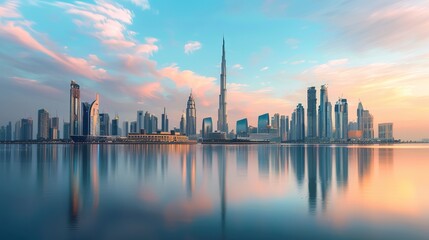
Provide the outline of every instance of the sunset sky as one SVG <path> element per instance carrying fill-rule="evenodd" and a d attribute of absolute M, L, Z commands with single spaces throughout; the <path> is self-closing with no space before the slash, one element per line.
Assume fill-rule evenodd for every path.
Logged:
<path fill-rule="evenodd" d="M 100 93 L 100 112 L 108 112 L 112 118 L 117 113 L 121 120 L 135 121 L 137 110 L 148 111 L 160 117 L 163 106 L 167 108 L 171 128 L 177 126 L 191 89 L 196 99 L 198 131 L 201 127 L 202 118 L 211 116 L 216 123 L 217 117 L 222 36 L 226 37 L 226 47 L 228 95 L 227 100 L 229 126 L 234 129 L 236 120 L 247 117 L 251 125 L 257 125 L 257 116 L 266 112 L 290 116 L 297 103 L 303 103 L 306 109 L 306 88 L 316 86 L 318 99 L 321 84 L 329 84 L 329 100 L 334 104 L 339 97 L 347 98 L 349 103 L 349 120 L 356 120 L 356 110 L 359 100 L 373 114 L 376 137 L 378 123 L 394 122 L 394 138 L 418 140 L 429 136 L 429 2 L 425 0 L 363 0 L 355 1 L 327 0 L 323 1 L 295 0 L 155 1 L 148 0 L 94 1 L 0 0 L 0 97 L 1 105 L 0 126 L 27 116 L 37 120 L 37 109 L 44 108 L 68 122 L 70 80 L 76 80 L 81 87 L 81 101 L 93 102 L 96 93 Z"/>

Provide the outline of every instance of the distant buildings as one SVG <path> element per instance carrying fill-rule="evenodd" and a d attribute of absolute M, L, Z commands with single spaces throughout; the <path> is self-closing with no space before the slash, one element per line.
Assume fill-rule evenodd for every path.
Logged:
<path fill-rule="evenodd" d="M 206 117 L 208 118 L 204 118 L 202 122 L 202 132 L 201 130 L 202 138 L 205 139 L 206 139 L 210 137 L 210 133 L 211 135 L 213 132 L 213 122 L 211 117 Z"/>
<path fill-rule="evenodd" d="M 270 131 L 273 133 L 277 134 L 277 136 L 280 136 L 280 117 L 279 113 L 275 113 L 271 119 L 271 127 Z"/>
<path fill-rule="evenodd" d="M 63 139 L 65 140 L 69 140 L 70 138 L 70 123 L 66 122 L 64 122 L 63 125 Z"/>
<path fill-rule="evenodd" d="M 105 113 L 101 113 L 99 114 L 100 128 L 100 136 L 109 136 L 110 134 L 110 119 L 109 114 Z"/>
<path fill-rule="evenodd" d="M 220 80 L 220 88 L 219 103 L 218 116 L 217 129 L 218 131 L 228 133 L 227 111 L 227 106 L 226 99 L 227 95 L 226 82 L 226 67 L 225 46 L 225 42 L 223 38 L 222 53 L 221 69 Z"/>
<path fill-rule="evenodd" d="M 186 134 L 186 116 L 184 112 L 181 117 L 180 124 L 180 133 L 184 135 Z"/>
<path fill-rule="evenodd" d="M 37 140 L 48 140 L 49 138 L 50 121 L 49 117 L 49 113 L 44 109 L 40 109 L 38 112 L 38 127 Z"/>
<path fill-rule="evenodd" d="M 196 108 L 194 99 L 191 92 L 187 102 L 186 115 L 186 133 L 188 136 L 192 136 L 196 135 Z"/>
<path fill-rule="evenodd" d="M 269 133 L 270 124 L 270 120 L 269 113 L 267 113 L 260 115 L 258 118 L 258 133 Z"/>
<path fill-rule="evenodd" d="M 362 104 L 360 101 L 358 106 L 357 113 L 357 120 L 358 130 L 362 131 L 362 138 L 365 139 L 373 139 L 374 137 L 373 118 L 369 111 L 364 109 Z"/>
<path fill-rule="evenodd" d="M 335 107 L 335 139 L 338 140 L 347 141 L 348 137 L 348 106 L 347 99 L 341 99 L 341 98 L 336 102 Z"/>
<path fill-rule="evenodd" d="M 123 123 L 122 132 L 122 136 L 127 137 L 129 133 L 129 123 L 128 121 L 124 121 Z"/>
<path fill-rule="evenodd" d="M 381 140 L 393 141 L 394 140 L 393 133 L 393 123 L 380 123 L 378 126 L 378 134 L 379 134 L 378 138 Z"/>
<path fill-rule="evenodd" d="M 319 111 L 319 138 L 323 140 L 328 140 L 332 138 L 332 106 L 328 99 L 328 90 L 326 85 L 322 85 L 321 87 L 320 94 L 320 103 L 318 111 Z"/>
<path fill-rule="evenodd" d="M 290 127 L 290 141 L 294 141 L 301 142 L 305 140 L 305 113 L 304 108 L 300 102 L 292 114 L 292 119 Z"/>
<path fill-rule="evenodd" d="M 71 124 L 70 130 L 70 134 L 71 136 L 76 135 L 80 135 L 80 111 L 81 113 L 80 106 L 80 87 L 76 82 L 72 81 L 71 80 L 70 89 L 70 126 Z"/>
<path fill-rule="evenodd" d="M 169 132 L 169 123 L 168 116 L 167 116 L 165 107 L 164 106 L 164 111 L 161 117 L 161 122 L 162 120 L 161 127 L 161 131 L 164 132 Z"/>
<path fill-rule="evenodd" d="M 247 137 L 249 136 L 248 127 L 248 122 L 247 118 L 243 118 L 245 119 L 238 120 L 236 124 L 236 131 L 237 137 Z"/>
<path fill-rule="evenodd" d="M 137 125 L 138 127 L 137 121 L 134 121 L 130 123 L 130 133 L 138 133 L 138 129 Z"/>
<path fill-rule="evenodd" d="M 20 138 L 20 140 L 26 141 L 31 140 L 33 140 L 33 120 L 30 118 L 26 118 L 28 119 L 21 119 Z"/>
<path fill-rule="evenodd" d="M 111 135 L 114 136 L 120 136 L 119 120 L 119 116 L 117 114 L 114 119 L 112 119 Z"/>
<path fill-rule="evenodd" d="M 280 119 L 280 137 L 282 142 L 284 142 L 288 140 L 289 128 L 289 117 L 287 116 L 282 115 Z"/>
<path fill-rule="evenodd" d="M 60 138 L 60 122 L 58 117 L 53 117 L 50 119 L 50 123 L 49 138 L 52 140 L 56 140 Z"/>
<path fill-rule="evenodd" d="M 317 136 L 317 107 L 316 88 L 314 87 L 310 87 L 307 91 L 307 137 L 310 139 L 315 139 Z"/>
<path fill-rule="evenodd" d="M 136 121 L 137 126 L 135 134 L 136 133 L 140 133 L 143 128 L 144 130 L 144 113 L 141 109 L 140 111 L 137 111 L 137 123 Z"/>

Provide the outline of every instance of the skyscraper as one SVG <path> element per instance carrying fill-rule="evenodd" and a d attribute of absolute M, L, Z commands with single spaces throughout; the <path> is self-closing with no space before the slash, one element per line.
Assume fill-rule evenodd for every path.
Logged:
<path fill-rule="evenodd" d="M 393 123 L 381 123 L 378 125 L 378 129 L 379 139 L 383 140 L 387 140 L 392 141 L 394 140 L 393 133 Z"/>
<path fill-rule="evenodd" d="M 238 120 L 236 124 L 236 129 L 237 137 L 247 137 L 249 136 L 248 127 L 248 122 L 247 118 L 243 118 L 245 119 Z"/>
<path fill-rule="evenodd" d="M 88 102 L 84 102 L 80 105 L 82 105 L 81 110 L 82 108 L 82 115 L 81 113 L 82 119 L 81 124 L 82 128 L 82 132 L 81 130 L 82 135 L 86 136 L 90 135 L 90 130 L 91 126 L 90 125 L 91 122 L 90 117 L 91 119 L 90 112 L 90 105 Z"/>
<path fill-rule="evenodd" d="M 12 124 L 9 120 L 7 127 L 6 128 L 6 141 L 12 141 Z"/>
<path fill-rule="evenodd" d="M 165 107 L 164 106 L 164 111 L 162 115 L 162 124 L 161 128 L 162 127 L 161 131 L 164 132 L 168 132 L 169 130 L 169 123 L 168 116 L 167 116 Z"/>
<path fill-rule="evenodd" d="M 18 120 L 15 124 L 14 139 L 15 141 L 20 140 L 21 140 L 21 120 Z"/>
<path fill-rule="evenodd" d="M 362 138 L 365 139 L 373 139 L 374 137 L 373 118 L 374 117 L 370 114 L 369 110 L 365 110 L 361 102 L 360 101 L 358 107 L 357 112 L 358 130 L 362 131 Z"/>
<path fill-rule="evenodd" d="M 296 113 L 296 121 L 295 130 L 296 141 L 304 141 L 305 139 L 305 113 L 304 108 L 301 103 L 299 103 L 295 111 Z"/>
<path fill-rule="evenodd" d="M 329 102 L 328 97 L 328 90 L 326 85 L 322 85 L 321 87 L 320 94 L 320 103 L 318 111 L 319 111 L 319 123 L 318 127 L 319 137 L 321 139 L 330 139 L 332 136 L 332 104 Z"/>
<path fill-rule="evenodd" d="M 26 118 L 28 119 L 21 119 L 21 135 L 20 140 L 32 140 L 33 138 L 33 120 L 30 118 Z"/>
<path fill-rule="evenodd" d="M 269 113 L 267 113 L 260 115 L 258 118 L 258 133 L 269 133 L 269 124 L 270 122 Z"/>
<path fill-rule="evenodd" d="M 80 106 L 80 87 L 75 81 L 71 81 L 70 88 L 70 126 L 71 124 L 70 131 L 70 135 L 72 136 L 76 135 L 80 135 Z"/>
<path fill-rule="evenodd" d="M 119 136 L 119 117 L 117 114 L 113 120 L 112 118 L 112 126 L 111 135 L 114 136 Z"/>
<path fill-rule="evenodd" d="M 137 121 L 134 121 L 130 123 L 130 133 L 138 133 L 137 128 Z"/>
<path fill-rule="evenodd" d="M 187 102 L 186 115 L 186 133 L 189 137 L 190 136 L 196 135 L 196 108 L 194 99 L 191 92 Z"/>
<path fill-rule="evenodd" d="M 316 92 L 316 88 L 314 87 L 309 87 L 307 91 L 307 136 L 309 139 L 313 139 L 317 137 L 317 111 L 316 107 L 317 103 Z"/>
<path fill-rule="evenodd" d="M 218 116 L 218 120 L 217 125 L 218 131 L 228 133 L 227 111 L 227 106 L 226 99 L 227 95 L 226 82 L 226 68 L 225 47 L 225 41 L 223 38 L 222 53 L 221 71 L 220 78 L 220 88 L 219 103 Z"/>
<path fill-rule="evenodd" d="M 283 141 L 283 142 L 288 140 L 289 126 L 289 117 L 287 116 L 282 115 L 280 119 L 280 133 L 281 141 Z"/>
<path fill-rule="evenodd" d="M 96 136 L 98 135 L 99 121 L 99 94 L 96 94 L 96 99 L 91 103 L 90 110 L 90 135 L 92 136 Z"/>
<path fill-rule="evenodd" d="M 49 139 L 49 130 L 50 126 L 49 121 L 49 114 L 45 109 L 42 109 L 38 110 L 38 128 L 37 139 L 40 140 L 45 140 Z"/>
<path fill-rule="evenodd" d="M 155 115 L 151 115 L 150 121 L 151 123 L 150 127 L 151 133 L 156 133 L 158 130 L 158 119 Z"/>
<path fill-rule="evenodd" d="M 122 136 L 127 137 L 129 133 L 129 123 L 128 121 L 124 121 L 123 124 Z"/>
<path fill-rule="evenodd" d="M 70 138 L 70 123 L 66 122 L 64 122 L 63 125 L 63 139 L 65 140 L 69 140 Z"/>
<path fill-rule="evenodd" d="M 206 117 L 208 118 L 204 118 L 202 122 L 202 138 L 204 139 L 209 138 L 210 135 L 213 131 L 213 125 L 212 118 L 210 117 Z"/>
<path fill-rule="evenodd" d="M 100 135 L 103 136 L 109 136 L 110 134 L 109 127 L 110 129 L 110 119 L 109 114 L 105 113 L 101 113 L 99 114 L 100 128 Z"/>
<path fill-rule="evenodd" d="M 180 124 L 180 133 L 182 134 L 186 134 L 186 116 L 184 112 L 181 117 Z"/>
<path fill-rule="evenodd" d="M 280 117 L 279 113 L 275 113 L 271 120 L 271 130 L 275 132 L 278 135 L 276 136 L 280 136 Z"/>
<path fill-rule="evenodd" d="M 145 132 L 146 133 L 152 134 L 152 130 L 151 115 L 147 110 L 144 115 L 144 123 L 143 128 Z"/>
<path fill-rule="evenodd" d="M 144 111 L 140 110 L 141 111 L 137 111 L 137 131 L 135 132 L 140 133 L 143 128 L 144 130 Z"/>
<path fill-rule="evenodd" d="M 59 139 L 59 119 L 58 117 L 54 117 L 50 119 L 50 129 L 49 133 L 50 135 L 50 139 L 54 140 Z"/>
<path fill-rule="evenodd" d="M 335 139 L 340 140 L 346 141 L 348 138 L 348 106 L 347 99 L 342 99 L 340 98 L 335 105 Z"/>

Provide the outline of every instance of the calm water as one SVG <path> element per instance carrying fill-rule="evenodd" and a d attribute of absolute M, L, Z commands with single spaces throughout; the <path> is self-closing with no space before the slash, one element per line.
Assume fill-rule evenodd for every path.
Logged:
<path fill-rule="evenodd" d="M 429 145 L 370 146 L 290 145 L 262 145 L 240 146 L 203 145 L 0 145 L 0 239 L 180 239 L 200 239 L 311 238 L 402 239 L 429 239 Z"/>

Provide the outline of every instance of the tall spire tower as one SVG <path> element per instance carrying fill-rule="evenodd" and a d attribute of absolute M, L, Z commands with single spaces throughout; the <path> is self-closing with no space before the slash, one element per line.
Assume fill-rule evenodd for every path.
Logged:
<path fill-rule="evenodd" d="M 226 68 L 225 47 L 225 41 L 223 37 L 222 54 L 221 70 L 220 79 L 220 87 L 219 104 L 218 115 L 217 130 L 223 132 L 228 133 L 227 112 L 226 93 L 227 95 L 226 84 Z"/>

